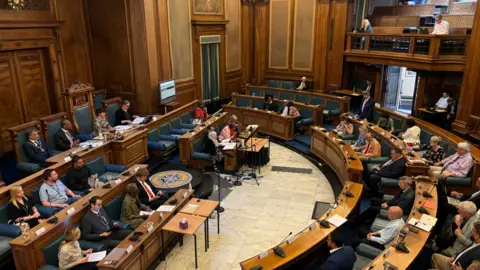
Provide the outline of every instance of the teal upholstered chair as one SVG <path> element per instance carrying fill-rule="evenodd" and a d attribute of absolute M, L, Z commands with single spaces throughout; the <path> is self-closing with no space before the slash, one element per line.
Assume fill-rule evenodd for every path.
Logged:
<path fill-rule="evenodd" d="M 46 137 L 45 139 L 47 145 L 50 150 L 52 150 L 52 155 L 56 155 L 62 151 L 57 151 L 54 138 L 55 133 L 61 129 L 61 124 L 64 119 L 67 119 L 66 113 L 59 113 L 57 114 L 46 117 L 40 119 L 41 125 L 43 130 Z"/>
<path fill-rule="evenodd" d="M 282 100 L 293 100 L 293 93 L 287 92 L 279 92 L 279 99 Z"/>
<path fill-rule="evenodd" d="M 194 160 L 199 160 L 209 162 L 213 159 L 212 158 L 211 154 L 205 152 L 204 137 L 201 137 L 199 138 L 193 142 L 193 151 L 191 154 L 191 159 Z M 207 134 L 204 135 L 207 136 Z"/>
<path fill-rule="evenodd" d="M 254 88 L 250 88 L 250 95 L 253 96 L 263 96 L 263 90 L 261 89 Z"/>
<path fill-rule="evenodd" d="M 268 87 L 272 87 L 279 88 L 280 86 L 280 81 L 278 80 L 269 80 L 267 81 L 267 85 Z"/>
<path fill-rule="evenodd" d="M 423 144 L 427 145 L 430 144 L 430 140 L 432 136 L 432 135 L 433 134 L 428 131 L 422 129 L 420 135 L 420 144 L 425 145 Z"/>
<path fill-rule="evenodd" d="M 253 108 L 262 109 L 263 109 L 263 104 L 264 106 L 265 101 L 260 99 L 254 99 L 252 105 Z"/>
<path fill-rule="evenodd" d="M 327 116 L 338 116 L 340 113 L 340 102 L 337 100 L 333 100 L 327 99 L 325 107 L 326 110 L 328 110 Z"/>
<path fill-rule="evenodd" d="M 250 99 L 248 98 L 237 97 L 236 99 L 236 103 L 235 106 L 240 107 L 248 107 L 252 106 L 250 104 Z"/>
<path fill-rule="evenodd" d="M 283 89 L 287 89 L 291 90 L 294 89 L 294 82 L 290 81 L 283 81 L 282 83 L 282 87 Z"/>
<path fill-rule="evenodd" d="M 270 89 L 267 89 L 266 92 L 265 96 L 266 94 L 266 96 L 270 95 L 275 99 L 279 98 L 278 97 L 278 91 Z"/>
<path fill-rule="evenodd" d="M 103 108 L 103 103 L 106 97 L 106 90 L 96 90 L 98 91 L 94 91 L 93 95 L 94 101 L 94 105 L 95 109 Z"/>
<path fill-rule="evenodd" d="M 93 123 L 90 105 L 85 105 L 85 106 L 74 108 L 74 115 L 75 121 L 78 126 L 78 133 L 77 138 L 81 141 L 85 141 L 89 140 L 93 138 L 93 129 L 92 125 Z"/>
<path fill-rule="evenodd" d="M 373 120 L 374 118 L 374 123 L 378 123 L 379 120 L 381 115 L 379 111 L 375 109 L 374 110 L 374 116 Z"/>
<path fill-rule="evenodd" d="M 404 121 L 398 118 L 392 117 L 392 119 L 394 123 L 394 133 L 397 134 L 400 132 L 404 131 L 403 127 L 402 129 L 403 122 Z"/>
<path fill-rule="evenodd" d="M 353 270 L 359 270 L 363 269 L 373 260 L 383 252 L 384 251 L 364 243 L 362 243 L 357 247 L 356 252 L 356 256 L 357 260 L 355 262 Z"/>
<path fill-rule="evenodd" d="M 177 147 L 178 138 L 174 136 L 160 136 L 158 132 L 158 129 L 153 129 L 148 132 L 147 137 L 148 141 L 147 143 L 147 147 L 149 151 L 152 155 L 157 156 L 166 156 L 172 153 Z"/>
<path fill-rule="evenodd" d="M 296 102 L 301 103 L 308 104 L 309 97 L 308 95 L 300 94 L 296 94 L 295 96 L 295 100 Z"/>
<path fill-rule="evenodd" d="M 186 133 L 187 131 L 180 129 L 173 129 L 170 124 L 168 122 L 160 126 L 160 135 L 167 136 L 173 136 L 177 137 L 182 135 Z"/>
<path fill-rule="evenodd" d="M 192 122 L 193 117 L 194 119 L 194 115 L 193 111 L 188 111 L 190 112 L 185 112 L 185 113 L 181 115 L 181 122 L 185 124 L 191 124 Z"/>
<path fill-rule="evenodd" d="M 183 130 L 190 131 L 188 130 L 193 130 L 195 126 L 193 124 L 189 123 L 182 123 L 181 121 L 181 117 L 179 117 L 172 119 L 170 122 L 172 129 Z"/>
<path fill-rule="evenodd" d="M 129 225 L 121 221 L 120 220 L 124 197 L 121 195 L 119 195 L 104 205 L 104 209 L 106 213 L 114 222 L 118 222 L 121 229 L 129 229 Z"/>
<path fill-rule="evenodd" d="M 15 153 L 17 165 L 17 169 L 25 174 L 31 174 L 41 170 L 41 166 L 35 163 L 31 163 L 29 159 L 24 150 L 23 146 L 28 140 L 28 133 L 34 130 L 40 131 L 40 121 L 33 121 L 19 126 L 8 128 Z"/>
<path fill-rule="evenodd" d="M 324 98 L 322 97 L 312 96 L 310 102 L 311 105 L 319 105 L 324 106 Z"/>
<path fill-rule="evenodd" d="M 272 101 L 277 104 L 277 113 L 283 113 L 283 111 L 285 107 L 285 105 L 283 101 L 278 100 L 274 101 L 276 100 Z"/>
<path fill-rule="evenodd" d="M 120 106 L 121 98 L 117 97 L 115 98 L 113 98 L 106 100 L 102 103 L 103 107 L 106 111 L 107 117 L 107 119 L 109 123 L 112 127 L 115 126 L 116 119 L 115 118 L 115 114 L 120 108 Z"/>
<path fill-rule="evenodd" d="M 86 165 L 90 170 L 92 174 L 98 174 L 99 179 L 104 182 L 108 182 L 107 181 L 115 178 L 121 173 L 127 169 L 125 166 L 112 164 L 106 164 L 105 165 L 103 156 L 99 156 L 99 157 L 86 163 Z"/>
<path fill-rule="evenodd" d="M 313 113 L 313 109 L 309 108 L 300 108 L 299 111 L 301 116 L 301 120 L 296 123 L 297 128 L 301 126 L 309 126 L 313 124 L 314 124 Z"/>
<path fill-rule="evenodd" d="M 457 146 L 451 145 L 449 144 L 447 148 L 445 150 L 445 157 L 448 157 L 455 154 L 457 150 Z"/>

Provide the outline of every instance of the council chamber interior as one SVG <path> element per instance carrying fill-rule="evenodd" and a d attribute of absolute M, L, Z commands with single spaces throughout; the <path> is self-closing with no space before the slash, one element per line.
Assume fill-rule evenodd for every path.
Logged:
<path fill-rule="evenodd" d="M 65 269 L 241 269 L 246 270 L 275 269 L 338 270 L 361 269 L 480 269 L 480 106 L 480 18 L 477 1 L 443 0 L 0 0 L 0 269 L 42 270 Z"/>

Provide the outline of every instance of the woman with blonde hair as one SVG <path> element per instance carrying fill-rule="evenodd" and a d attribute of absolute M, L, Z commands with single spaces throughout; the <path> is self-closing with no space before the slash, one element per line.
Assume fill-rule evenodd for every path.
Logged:
<path fill-rule="evenodd" d="M 91 249 L 83 251 L 81 250 L 80 245 L 78 241 L 80 239 L 81 233 L 80 229 L 77 227 L 72 228 L 68 228 L 65 232 L 64 237 L 65 240 L 60 244 L 58 259 L 59 257 L 59 266 L 60 270 L 88 270 L 97 269 L 96 264 L 98 262 L 88 262 L 88 256 L 85 255 L 91 254 L 93 250 Z"/>
<path fill-rule="evenodd" d="M 32 200 L 29 200 L 25 195 L 23 190 L 21 186 L 15 184 L 10 190 L 10 202 L 7 207 L 7 212 L 9 223 L 14 224 L 18 224 L 24 222 L 28 224 L 31 229 L 40 223 L 38 222 L 43 222 L 43 219 L 41 219 L 41 216 L 35 206 L 33 205 Z"/>
<path fill-rule="evenodd" d="M 373 33 L 373 30 L 370 23 L 368 19 L 363 19 L 362 22 L 361 27 L 359 32 L 369 33 Z"/>
<path fill-rule="evenodd" d="M 125 188 L 125 192 L 126 194 L 123 203 L 121 213 L 121 221 L 126 223 L 130 225 L 134 229 L 138 227 L 149 215 L 140 215 L 141 211 L 145 211 L 147 212 L 152 210 L 149 207 L 141 203 L 138 197 L 139 189 L 135 183 L 129 183 Z"/>

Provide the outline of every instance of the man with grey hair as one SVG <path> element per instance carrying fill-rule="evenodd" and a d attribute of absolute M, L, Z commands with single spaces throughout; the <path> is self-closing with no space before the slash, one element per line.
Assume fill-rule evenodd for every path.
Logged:
<path fill-rule="evenodd" d="M 435 23 L 433 32 L 430 34 L 435 35 L 448 35 L 449 33 L 449 24 L 447 21 L 443 20 L 443 16 L 440 14 L 439 14 L 435 16 Z"/>
<path fill-rule="evenodd" d="M 467 201 L 457 204 L 458 211 L 458 215 L 455 216 L 453 222 L 454 222 L 453 227 L 456 238 L 452 246 L 448 247 L 439 252 L 442 254 L 450 257 L 464 250 L 472 244 L 472 240 L 470 238 L 472 230 L 473 224 L 478 221 L 478 216 L 476 215 L 477 209 L 476 205 L 473 202 Z M 438 236 L 441 237 L 441 235 Z"/>
<path fill-rule="evenodd" d="M 429 176 L 437 181 L 440 180 L 442 185 L 443 180 L 449 177 L 466 177 L 470 170 L 473 166 L 473 159 L 470 153 L 470 144 L 466 142 L 462 142 L 458 144 L 456 153 L 444 159 L 440 162 L 435 163 L 433 167 L 432 165 L 429 170 Z"/>
<path fill-rule="evenodd" d="M 301 82 L 297 84 L 297 87 L 296 85 L 295 89 L 303 91 L 309 91 L 310 89 L 309 84 L 306 78 L 307 77 L 302 77 Z"/>
<path fill-rule="evenodd" d="M 57 150 L 62 151 L 66 151 L 79 145 L 80 141 L 74 138 L 70 132 L 73 128 L 73 126 L 69 120 L 65 119 L 61 121 L 61 127 L 54 135 L 54 139 L 55 145 Z"/>

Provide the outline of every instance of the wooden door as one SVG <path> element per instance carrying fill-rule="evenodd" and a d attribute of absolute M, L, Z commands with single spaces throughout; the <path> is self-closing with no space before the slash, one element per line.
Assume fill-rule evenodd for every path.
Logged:
<path fill-rule="evenodd" d="M 13 53 L 9 52 L 0 53 L 0 104 L 2 104 L 0 107 L 0 122 L 1 140 L 0 151 L 3 145 L 10 145 L 10 135 L 6 129 L 9 127 L 18 125 L 24 123 L 24 117 L 22 109 L 22 105 L 17 80 L 16 82 L 15 62 L 13 57 Z"/>
<path fill-rule="evenodd" d="M 42 50 L 27 50 L 23 51 L 14 51 L 14 57 L 18 81 L 22 99 L 25 122 L 28 122 L 51 114 L 51 110 L 45 73 L 44 56 Z"/>

